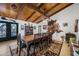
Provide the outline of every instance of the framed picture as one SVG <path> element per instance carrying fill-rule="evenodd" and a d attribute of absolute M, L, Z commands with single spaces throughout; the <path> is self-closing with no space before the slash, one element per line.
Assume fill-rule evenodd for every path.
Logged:
<path fill-rule="evenodd" d="M 23 25 L 21 25 L 21 30 L 24 30 L 25 26 Z"/>
<path fill-rule="evenodd" d="M 28 35 L 32 35 L 33 33 L 33 27 L 27 26 L 25 28 L 25 34 Z"/>
<path fill-rule="evenodd" d="M 43 29 L 47 29 L 47 25 L 43 25 Z"/>
<path fill-rule="evenodd" d="M 75 32 L 78 32 L 78 18 L 75 22 Z"/>
<path fill-rule="evenodd" d="M 64 28 L 66 26 L 68 26 L 68 23 L 63 23 Z"/>
<path fill-rule="evenodd" d="M 36 29 L 36 26 L 33 26 L 33 29 Z"/>

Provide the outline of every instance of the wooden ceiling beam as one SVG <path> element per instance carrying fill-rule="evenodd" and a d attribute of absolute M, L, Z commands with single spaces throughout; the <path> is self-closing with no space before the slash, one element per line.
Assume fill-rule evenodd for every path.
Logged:
<path fill-rule="evenodd" d="M 40 9 L 44 4 L 45 3 L 41 3 L 38 7 Z"/>
<path fill-rule="evenodd" d="M 49 17 L 45 14 L 43 14 L 45 13 L 41 11 L 40 8 L 38 8 L 35 6 L 31 4 L 27 4 L 27 7 L 33 9 L 37 11 L 43 15 L 48 18 Z"/>
<path fill-rule="evenodd" d="M 44 13 L 46 14 L 51 10 L 60 4 L 61 3 L 57 3 L 57 4 L 53 6 L 48 10 Z"/>
<path fill-rule="evenodd" d="M 48 10 L 47 13 L 45 13 L 39 8 L 38 8 L 35 6 L 31 4 L 27 4 L 27 7 L 33 9 L 37 11 L 43 15 L 47 18 L 51 19 L 50 18 L 50 16 L 54 15 L 55 14 L 69 6 L 73 4 L 69 4 L 61 9 L 57 11 L 53 14 L 48 16 L 48 14 L 47 16 Z M 56 5 L 49 10 L 49 11 L 59 5 L 60 4 L 56 4 Z"/>
<path fill-rule="evenodd" d="M 42 16 L 41 14 L 39 17 L 38 16 L 35 20 L 31 21 L 34 22 Z"/>
<path fill-rule="evenodd" d="M 45 16 L 42 15 L 39 19 L 35 21 L 35 23 L 39 23 L 39 22 L 44 20 L 45 18 L 46 20 Z"/>
<path fill-rule="evenodd" d="M 33 16 L 36 12 L 35 10 L 34 13 L 33 11 L 29 17 L 28 15 L 28 17 L 25 21 L 29 20 L 29 18 Z"/>
<path fill-rule="evenodd" d="M 47 17 L 49 17 L 57 13 L 69 6 L 73 4 L 68 4 L 68 5 L 57 11 L 53 14 L 49 16 Z M 47 12 L 46 13 L 46 14 L 51 10 L 57 6 L 59 5 L 59 3 L 57 4 L 53 7 Z M 36 23 L 38 23 L 42 21 L 42 20 L 38 22 Z M 50 19 L 51 18 L 49 18 L 49 19 Z"/>
<path fill-rule="evenodd" d="M 43 15 L 47 17 L 45 18 L 49 18 L 46 14 L 52 9 L 59 5 L 59 3 L 55 4 L 57 5 L 52 6 L 49 10 L 44 13 L 42 12 Z M 34 22 L 41 17 L 42 16 L 39 17 L 32 22 Z M 42 5 L 38 8 L 40 9 L 40 7 L 41 7 L 45 4 L 40 4 Z"/>
<path fill-rule="evenodd" d="M 35 23 L 39 23 L 44 20 L 41 20 Z"/>
<path fill-rule="evenodd" d="M 49 17 L 63 10 L 69 6 L 73 4 L 74 3 L 71 3 L 62 8 L 50 15 L 49 16 Z"/>
<path fill-rule="evenodd" d="M 59 3 L 58 3 L 45 13 L 41 11 L 40 6 L 41 8 L 44 4 L 44 3 L 39 6 L 40 7 L 35 7 L 35 6 L 31 4 L 27 4 L 28 7 L 37 11 L 43 15 L 47 18 L 48 18 L 50 17 L 45 14 L 49 13 L 47 12 L 59 5 Z M 33 22 L 34 22 L 34 21 L 33 20 Z"/>
<path fill-rule="evenodd" d="M 51 16 L 57 13 L 62 10 L 71 5 L 73 4 L 68 4 L 68 5 L 57 11 L 53 14 Z M 56 4 L 55 7 L 53 7 L 49 10 L 51 10 L 57 6 L 60 4 Z M 38 23 L 42 21 L 42 20 L 38 22 L 36 23 Z M 48 13 L 47 11 L 46 15 Z M 49 17 L 50 17 L 50 16 L 49 15 Z"/>

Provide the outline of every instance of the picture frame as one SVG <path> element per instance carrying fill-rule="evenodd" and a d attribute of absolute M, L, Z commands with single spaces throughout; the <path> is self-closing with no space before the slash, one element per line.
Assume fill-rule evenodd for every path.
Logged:
<path fill-rule="evenodd" d="M 36 26 L 33 26 L 33 29 L 36 29 Z"/>
<path fill-rule="evenodd" d="M 68 23 L 63 23 L 64 28 L 65 27 L 68 26 Z"/>
<path fill-rule="evenodd" d="M 47 29 L 47 25 L 43 25 L 43 29 Z"/>
<path fill-rule="evenodd" d="M 25 26 L 23 25 L 21 25 L 21 30 L 24 30 Z"/>

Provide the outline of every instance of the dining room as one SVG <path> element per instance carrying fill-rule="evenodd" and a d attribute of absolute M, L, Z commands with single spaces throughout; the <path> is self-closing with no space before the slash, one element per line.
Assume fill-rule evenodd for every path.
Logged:
<path fill-rule="evenodd" d="M 78 40 L 79 36 L 79 15 L 78 17 L 79 11 L 78 13 L 79 7 L 79 3 L 0 3 L 0 56 L 79 56 L 79 38 Z"/>

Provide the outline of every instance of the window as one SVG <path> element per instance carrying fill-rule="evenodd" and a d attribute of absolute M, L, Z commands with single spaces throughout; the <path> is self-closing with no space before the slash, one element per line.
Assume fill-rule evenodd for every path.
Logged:
<path fill-rule="evenodd" d="M 0 23 L 0 38 L 6 37 L 6 23 Z"/>
<path fill-rule="evenodd" d="M 17 25 L 15 24 L 11 24 L 11 36 L 16 36 L 17 34 L 16 35 L 17 31 L 16 28 L 17 30 Z"/>

